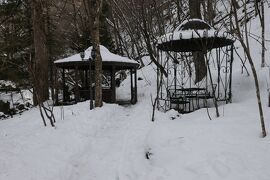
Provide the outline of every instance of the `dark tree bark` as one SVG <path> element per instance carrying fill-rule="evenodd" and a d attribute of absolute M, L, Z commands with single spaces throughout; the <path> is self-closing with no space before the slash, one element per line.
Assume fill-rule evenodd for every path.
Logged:
<path fill-rule="evenodd" d="M 53 30 L 50 14 L 51 9 L 51 5 L 49 0 L 47 0 L 45 6 L 46 4 L 46 27 L 47 41 L 48 57 L 49 79 L 49 86 L 51 94 L 51 97 L 53 101 L 55 97 L 54 86 L 54 66 L 52 53 L 53 47 L 53 39 L 52 28 Z"/>
<path fill-rule="evenodd" d="M 205 12 L 207 16 L 206 15 L 207 19 L 207 22 L 211 25 L 213 25 L 213 21 L 215 16 L 215 11 L 213 5 L 214 7 L 214 0 L 207 0 L 207 12 Z"/>
<path fill-rule="evenodd" d="M 193 54 L 193 58 L 195 69 L 196 76 L 195 83 L 199 82 L 205 77 L 207 73 L 207 69 L 204 58 L 204 54 L 201 52 L 196 52 L 194 53 Z M 189 0 L 189 6 L 190 18 L 196 18 L 200 19 L 202 18 L 201 15 L 200 6 L 201 2 L 198 0 Z"/>
<path fill-rule="evenodd" d="M 190 11 L 189 9 L 190 17 L 193 18 L 197 18 L 201 19 L 202 18 L 201 15 L 200 7 L 201 3 L 200 0 L 189 0 L 189 5 Z"/>
<path fill-rule="evenodd" d="M 265 24 L 264 9 L 264 1 L 262 1 L 260 2 L 261 12 L 260 19 L 262 30 L 261 35 L 262 33 L 262 56 L 261 67 L 265 67 L 265 48 L 266 50 L 265 45 Z"/>
<path fill-rule="evenodd" d="M 102 5 L 102 0 L 88 0 L 89 18 L 91 25 L 92 29 L 91 34 L 92 43 L 93 47 L 96 51 L 95 64 L 95 107 L 100 107 L 103 105 L 102 100 L 102 59 L 100 53 L 100 31 L 99 33 L 100 19 L 99 21 Z"/>
<path fill-rule="evenodd" d="M 44 4 L 45 3 L 41 0 L 32 0 L 31 2 L 32 14 L 32 22 L 34 38 L 35 63 L 34 68 L 35 66 L 35 76 L 38 77 L 37 80 L 35 89 L 36 93 L 39 97 L 39 101 L 43 102 L 49 99 L 48 86 L 48 60 L 49 62 L 48 54 L 45 30 L 45 21 L 43 15 L 43 8 L 42 4 Z"/>

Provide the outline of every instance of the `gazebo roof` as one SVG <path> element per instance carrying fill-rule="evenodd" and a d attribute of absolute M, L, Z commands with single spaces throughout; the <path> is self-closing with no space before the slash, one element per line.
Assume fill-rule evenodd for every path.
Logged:
<path fill-rule="evenodd" d="M 185 52 L 202 51 L 212 50 L 210 49 L 217 48 L 232 45 L 235 41 L 233 36 L 227 32 L 223 31 L 217 31 L 204 21 L 199 19 L 190 19 L 185 21 L 177 27 L 175 31 L 164 35 L 159 38 L 157 48 L 166 51 Z"/>
<path fill-rule="evenodd" d="M 189 19 L 182 22 L 176 29 L 176 31 L 193 30 L 202 30 L 209 29 L 207 30 L 213 29 L 209 24 L 204 21 L 203 20 L 194 18 L 195 19 Z"/>
<path fill-rule="evenodd" d="M 102 63 L 104 68 L 111 68 L 109 67 L 115 66 L 116 69 L 120 69 L 137 68 L 139 67 L 139 63 L 134 60 L 124 57 L 118 55 L 110 52 L 107 48 L 101 45 L 100 46 L 100 51 L 102 59 Z M 57 60 L 54 62 L 57 67 L 67 68 L 72 69 L 78 66 L 78 68 L 83 69 L 87 69 L 89 65 L 89 57 L 91 57 L 92 46 L 85 50 L 85 58 L 81 59 L 80 53 L 70 56 L 66 58 Z M 92 65 L 94 66 L 94 60 L 90 59 Z"/>

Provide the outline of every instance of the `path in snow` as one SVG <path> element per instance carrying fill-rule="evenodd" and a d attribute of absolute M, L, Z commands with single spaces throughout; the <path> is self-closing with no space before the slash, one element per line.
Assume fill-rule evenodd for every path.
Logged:
<path fill-rule="evenodd" d="M 78 179 L 82 180 L 91 179 L 101 180 L 106 179 L 114 179 L 118 180 L 125 179 L 132 179 L 142 174 L 142 172 L 130 172 L 130 170 L 140 168 L 141 165 L 138 159 L 146 162 L 145 155 L 145 141 L 150 123 L 150 119 L 149 112 L 139 106 L 125 107 L 119 107 L 115 105 L 110 106 L 117 111 L 110 110 L 108 114 L 94 112 L 95 114 L 95 118 L 92 125 L 95 127 L 89 136 L 87 145 L 82 150 L 71 157 L 64 170 L 62 179 L 70 179 L 68 180 Z M 149 117 L 149 121 L 145 119 Z M 135 167 L 129 167 L 131 166 L 137 166 Z"/>

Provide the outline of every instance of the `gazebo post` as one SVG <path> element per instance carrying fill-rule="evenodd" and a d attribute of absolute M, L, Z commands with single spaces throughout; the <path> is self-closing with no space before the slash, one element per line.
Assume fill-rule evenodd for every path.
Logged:
<path fill-rule="evenodd" d="M 115 66 L 112 66 L 111 71 L 111 83 L 112 97 L 112 102 L 114 102 L 115 104 L 116 100 L 116 88 L 115 73 Z"/>
<path fill-rule="evenodd" d="M 54 68 L 54 72 L 55 70 L 54 75 L 54 80 L 55 94 L 54 102 L 57 106 L 59 103 L 58 95 L 59 91 L 57 76 L 57 70 L 58 69 Z"/>
<path fill-rule="evenodd" d="M 234 45 L 231 45 L 231 53 L 230 68 L 229 83 L 229 92 L 228 94 L 229 98 L 228 100 L 231 104 L 232 100 L 232 68 L 234 57 L 233 55 Z"/>
<path fill-rule="evenodd" d="M 214 87 L 213 79 L 209 64 L 209 60 L 207 60 L 207 53 L 203 54 L 205 55 L 205 60 L 208 71 L 210 83 L 212 90 L 216 89 Z M 218 108 L 217 98 L 215 94 L 213 94 L 213 101 L 216 111 L 216 117 L 219 117 L 220 116 Z"/>
<path fill-rule="evenodd" d="M 63 102 L 66 102 L 66 98 L 65 85 L 65 70 L 63 67 L 62 72 L 62 82 L 63 96 Z"/>
<path fill-rule="evenodd" d="M 88 62 L 89 60 L 89 95 L 90 105 L 90 109 L 91 111 L 94 107 L 93 102 L 93 94 L 92 89 L 93 91 L 92 86 L 92 80 L 91 71 L 92 71 L 91 67 L 92 69 L 91 64 L 91 58 L 89 58 Z"/>
<path fill-rule="evenodd" d="M 87 87 L 88 85 L 88 72 L 87 68 L 84 72 L 85 77 L 83 78 L 85 78 L 84 83 L 84 87 Z"/>
<path fill-rule="evenodd" d="M 130 71 L 130 76 L 131 80 L 130 78 L 131 82 L 131 103 L 134 104 L 134 95 L 133 82 L 133 72 L 131 68 Z"/>
<path fill-rule="evenodd" d="M 158 67 L 156 67 L 156 73 L 157 79 L 156 86 L 157 84 L 156 88 L 157 86 L 156 91 L 157 95 L 156 93 L 156 98 L 158 99 L 157 104 L 157 109 L 160 110 L 159 97 L 159 80 L 160 72 Z M 160 51 L 161 50 L 157 49 L 157 60 L 160 65 Z"/>
<path fill-rule="evenodd" d="M 177 83 L 177 65 L 174 61 L 174 92 L 176 95 Z"/>
<path fill-rule="evenodd" d="M 76 65 L 75 68 L 75 102 L 78 103 L 79 101 L 79 95 L 78 80 L 78 65 Z"/>
<path fill-rule="evenodd" d="M 137 71 L 138 70 L 134 69 L 135 75 L 135 80 L 134 78 L 135 84 L 135 93 L 134 91 L 135 99 L 135 103 L 137 103 Z"/>

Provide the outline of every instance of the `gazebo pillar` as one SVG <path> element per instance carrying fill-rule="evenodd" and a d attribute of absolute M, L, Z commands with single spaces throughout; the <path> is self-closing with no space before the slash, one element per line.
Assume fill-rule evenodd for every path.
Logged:
<path fill-rule="evenodd" d="M 78 80 L 79 80 L 78 75 L 78 67 L 76 64 L 75 71 L 75 102 L 78 103 L 80 98 L 79 95 Z"/>
<path fill-rule="evenodd" d="M 227 103 L 229 102 L 232 103 L 232 69 L 234 58 L 234 53 L 233 55 L 234 49 L 234 45 L 231 45 L 231 55 L 230 64 L 230 68 L 229 83 L 229 90 L 228 94 L 229 98 L 228 97 L 228 102 L 225 102 Z"/>
<path fill-rule="evenodd" d="M 133 82 L 132 73 L 132 69 L 130 69 L 130 83 L 131 81 L 130 85 L 131 83 L 130 89 L 131 87 L 131 103 L 133 103 Z"/>
<path fill-rule="evenodd" d="M 130 80 L 131 96 L 131 104 L 135 104 L 137 101 L 137 88 L 136 75 L 137 77 L 136 71 L 133 71 L 135 70 L 131 68 L 130 71 Z M 135 76 L 135 83 L 134 80 L 134 74 Z M 135 84 L 135 89 L 134 87 Z"/>
<path fill-rule="evenodd" d="M 111 84 L 112 98 L 112 102 L 114 102 L 115 104 L 116 100 L 116 88 L 115 73 L 115 66 L 112 66 L 111 71 Z"/>
<path fill-rule="evenodd" d="M 134 79 L 135 77 L 134 82 L 135 80 L 135 93 L 134 91 L 135 97 L 135 101 L 134 99 L 135 102 L 133 103 L 137 103 L 137 69 L 134 69 L 135 75 Z"/>
<path fill-rule="evenodd" d="M 89 58 L 89 95 L 90 105 L 90 109 L 91 111 L 94 107 L 93 101 L 95 98 L 94 94 L 93 96 L 92 80 L 92 71 L 91 62 Z"/>
<path fill-rule="evenodd" d="M 87 87 L 88 85 L 88 70 L 86 70 L 88 69 L 84 70 L 84 87 Z"/>
<path fill-rule="evenodd" d="M 54 102 L 57 106 L 59 103 L 59 97 L 58 99 L 59 88 L 57 76 L 57 72 L 58 73 L 56 68 L 54 68 L 54 83 L 55 93 Z"/>
<path fill-rule="evenodd" d="M 63 67 L 62 72 L 62 82 L 63 96 L 63 102 L 66 102 L 66 97 L 65 84 L 65 70 Z"/>

